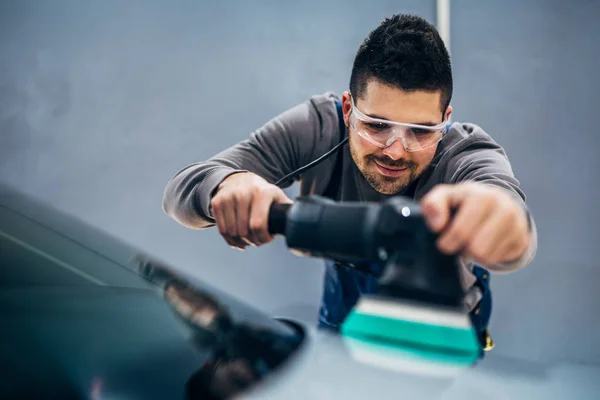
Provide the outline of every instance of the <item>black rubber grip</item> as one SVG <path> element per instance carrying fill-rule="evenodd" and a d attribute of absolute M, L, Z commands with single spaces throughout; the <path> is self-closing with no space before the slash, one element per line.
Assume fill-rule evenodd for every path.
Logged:
<path fill-rule="evenodd" d="M 291 206 L 290 204 L 273 203 L 270 208 L 268 222 L 268 228 L 271 235 L 285 235 L 286 226 L 287 220 L 287 213 Z"/>

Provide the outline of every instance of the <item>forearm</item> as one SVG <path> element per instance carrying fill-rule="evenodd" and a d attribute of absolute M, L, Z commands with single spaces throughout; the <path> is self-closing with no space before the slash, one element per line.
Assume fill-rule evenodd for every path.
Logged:
<path fill-rule="evenodd" d="M 507 259 L 493 265 L 486 265 L 486 269 L 495 273 L 509 273 L 520 269 L 531 263 L 537 253 L 538 237 L 535 221 L 526 203 L 526 196 L 514 174 L 504 151 L 498 146 L 497 148 L 465 153 L 453 166 L 453 174 L 448 178 L 454 183 L 473 181 L 503 189 L 515 202 L 521 209 L 526 220 L 529 234 L 528 243 L 521 256 L 515 259 Z"/>
<path fill-rule="evenodd" d="M 529 226 L 529 242 L 523 254 L 515 260 L 507 260 L 496 265 L 491 265 L 486 268 L 491 272 L 498 273 L 510 273 L 518 270 L 530 264 L 533 260 L 537 252 L 538 244 L 538 235 L 536 225 L 533 217 L 530 212 L 526 212 Z"/>
<path fill-rule="evenodd" d="M 272 183 L 285 174 L 296 163 L 283 161 L 292 159 L 290 154 L 281 154 L 286 152 L 284 145 L 280 142 L 280 148 L 274 148 L 279 144 L 269 143 L 257 135 L 253 134 L 250 139 L 237 144 L 204 162 L 195 163 L 179 171 L 167 184 L 163 196 L 163 208 L 166 213 L 180 223 L 191 228 L 199 229 L 213 226 L 215 222 L 210 209 L 210 203 L 213 195 L 218 187 L 226 178 L 235 173 L 244 172 L 252 172 Z"/>
<path fill-rule="evenodd" d="M 240 142 L 205 161 L 188 165 L 171 178 L 165 188 L 163 195 L 163 209 L 167 214 L 180 223 L 188 227 L 198 229 L 209 227 L 215 224 L 210 208 L 210 202 L 215 191 L 224 179 L 235 173 L 246 171 L 259 175 L 268 182 L 273 183 L 299 167 L 331 145 L 330 140 L 322 136 L 322 121 L 336 121 L 335 108 L 331 99 L 327 96 L 318 96 L 286 111 L 271 120 L 255 131 L 245 140 Z M 326 103 L 324 107 L 318 108 L 315 103 Z"/>
<path fill-rule="evenodd" d="M 210 212 L 210 199 L 217 186 L 227 177 L 240 170 L 217 163 L 205 162 L 190 165 L 178 172 L 167 184 L 163 194 L 162 205 L 165 213 L 184 226 L 195 229 L 201 229 L 214 226 L 215 222 Z"/>

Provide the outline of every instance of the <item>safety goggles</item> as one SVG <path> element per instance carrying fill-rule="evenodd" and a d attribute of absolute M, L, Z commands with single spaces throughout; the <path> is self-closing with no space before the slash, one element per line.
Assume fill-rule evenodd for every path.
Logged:
<path fill-rule="evenodd" d="M 426 149 L 437 144 L 443 137 L 447 130 L 447 123 L 446 121 L 434 126 L 421 125 L 391 121 L 369 117 L 361 112 L 354 103 L 354 99 L 352 99 L 352 111 L 349 120 L 351 126 L 361 137 L 373 144 L 381 148 L 385 148 L 392 145 L 396 139 L 400 139 L 406 151 L 412 152 Z"/>

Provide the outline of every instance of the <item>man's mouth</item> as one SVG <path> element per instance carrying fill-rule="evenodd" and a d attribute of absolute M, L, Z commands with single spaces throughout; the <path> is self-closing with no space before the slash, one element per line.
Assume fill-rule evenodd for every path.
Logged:
<path fill-rule="evenodd" d="M 402 175 L 405 171 L 409 170 L 407 166 L 400 167 L 394 166 L 388 166 L 384 164 L 379 163 L 378 161 L 374 161 L 380 173 L 386 176 L 396 177 Z"/>

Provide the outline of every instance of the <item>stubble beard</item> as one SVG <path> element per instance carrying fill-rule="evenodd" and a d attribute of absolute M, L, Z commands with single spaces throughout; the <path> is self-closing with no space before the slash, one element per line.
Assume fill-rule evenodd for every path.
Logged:
<path fill-rule="evenodd" d="M 351 140 L 349 146 L 352 159 L 363 176 L 372 187 L 378 192 L 385 195 L 392 195 L 400 193 L 419 177 L 422 171 L 416 164 L 405 160 L 392 160 L 386 157 L 378 157 L 374 155 L 370 155 L 365 157 L 359 155 Z M 375 160 L 379 160 L 382 165 L 399 168 L 407 167 L 410 174 L 400 177 L 386 177 L 377 172 L 377 168 L 375 165 Z"/>

